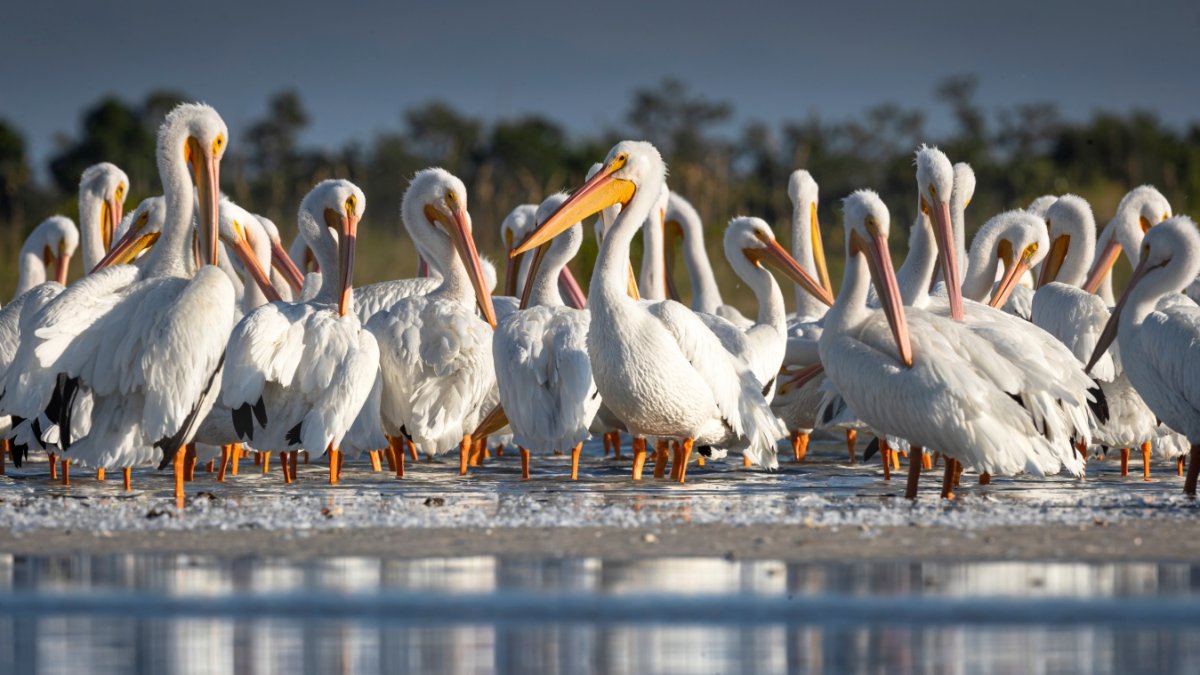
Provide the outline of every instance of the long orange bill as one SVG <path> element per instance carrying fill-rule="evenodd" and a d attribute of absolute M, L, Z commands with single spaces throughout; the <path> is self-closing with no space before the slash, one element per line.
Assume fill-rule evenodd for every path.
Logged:
<path fill-rule="evenodd" d="M 823 365 L 818 363 L 813 365 L 802 368 L 795 372 L 790 379 L 780 384 L 777 390 L 778 395 L 783 395 L 792 390 L 802 387 L 809 382 L 821 374 L 824 370 Z"/>
<path fill-rule="evenodd" d="M 762 239 L 765 248 L 750 248 L 743 251 L 752 262 L 763 262 L 778 270 L 806 291 L 828 306 L 833 306 L 833 295 L 815 279 L 774 239 Z"/>
<path fill-rule="evenodd" d="M 572 273 L 569 268 L 564 266 L 561 271 L 558 280 L 560 292 L 565 298 L 567 305 L 575 309 L 585 309 L 587 302 L 586 296 L 581 287 Z"/>
<path fill-rule="evenodd" d="M 299 293 L 304 283 L 304 276 L 290 256 L 280 243 L 272 241 L 271 245 L 272 263 L 272 267 L 280 273 L 292 289 L 294 293 Z"/>
<path fill-rule="evenodd" d="M 581 222 L 605 208 L 614 204 L 627 204 L 634 194 L 635 186 L 631 181 L 615 178 L 611 175 L 621 167 L 614 164 L 603 168 L 561 204 L 558 208 L 546 221 L 527 236 L 525 240 L 510 252 L 510 258 L 534 249 L 575 224 Z"/>
<path fill-rule="evenodd" d="M 550 248 L 551 242 L 548 241 L 537 248 L 528 270 L 525 284 L 520 298 L 519 309 L 527 309 L 536 277 L 546 254 Z M 508 260 L 514 260 L 512 257 Z"/>
<path fill-rule="evenodd" d="M 1098 340 L 1094 350 L 1085 368 L 1085 372 L 1090 372 L 1117 337 L 1121 313 L 1132 291 L 1150 269 L 1147 263 L 1147 259 L 1143 258 L 1135 270 L 1119 301 L 1110 316 Z"/>
<path fill-rule="evenodd" d="M 1059 235 L 1051 244 L 1050 250 L 1042 263 L 1037 284 L 1038 288 L 1055 281 L 1069 249 L 1070 241 L 1069 235 Z"/>
<path fill-rule="evenodd" d="M 275 302 L 281 300 L 281 296 L 271 282 L 269 275 L 260 265 L 251 246 L 244 236 L 239 236 L 230 241 L 226 242 L 262 291 L 269 302 Z"/>
<path fill-rule="evenodd" d="M 115 231 L 122 218 L 123 203 L 114 197 L 104 201 L 102 205 L 101 232 L 101 236 L 105 251 L 110 249 Z"/>
<path fill-rule="evenodd" d="M 481 439 L 494 434 L 500 431 L 509 425 L 509 421 L 503 409 L 499 404 L 488 413 L 471 434 L 472 439 Z"/>
<path fill-rule="evenodd" d="M 61 253 L 56 257 L 55 280 L 60 284 L 65 286 L 67 282 L 69 264 L 71 256 L 69 254 Z"/>
<path fill-rule="evenodd" d="M 161 233 L 155 232 L 144 235 L 140 234 L 142 228 L 135 223 L 113 246 L 89 273 L 94 273 L 116 264 L 126 264 L 136 258 L 139 253 L 155 243 Z"/>
<path fill-rule="evenodd" d="M 993 296 L 988 305 L 994 308 L 1002 308 L 1029 267 L 1028 256 L 1023 256 L 1007 267 Z"/>
<path fill-rule="evenodd" d="M 957 252 L 948 202 L 940 201 L 932 211 L 935 237 L 941 258 L 943 278 L 946 284 L 952 319 L 961 321 L 964 317 L 963 298 L 961 288 L 961 281 L 958 269 Z M 886 256 L 886 240 L 885 243 L 885 258 Z"/>
<path fill-rule="evenodd" d="M 475 291 L 478 305 L 485 321 L 494 328 L 497 322 L 490 291 L 486 283 L 475 244 L 473 240 L 470 216 L 462 206 L 456 206 L 450 220 L 446 225 L 452 241 L 465 267 Z"/>
<path fill-rule="evenodd" d="M 1115 239 L 1108 242 L 1090 271 L 1082 287 L 1086 293 L 1095 293 L 1099 287 L 1104 278 L 1109 272 L 1122 252 L 1122 245 Z"/>
<path fill-rule="evenodd" d="M 219 187 L 219 161 L 212 154 L 211 150 L 203 150 L 193 139 L 189 139 L 189 156 L 193 168 L 199 212 L 198 228 L 201 262 L 205 264 L 216 265 L 219 257 L 219 236 L 218 213 Z"/>
<path fill-rule="evenodd" d="M 853 253 L 860 251 L 865 253 L 877 294 L 896 343 L 900 360 L 907 368 L 913 365 L 913 353 L 901 296 L 887 245 L 886 238 L 878 234 L 874 235 L 871 242 L 864 242 L 855 231 L 852 236 Z"/>
<path fill-rule="evenodd" d="M 640 294 L 637 280 L 631 261 L 628 267 L 627 284 L 627 292 L 630 298 L 634 300 L 640 300 Z"/>
<path fill-rule="evenodd" d="M 353 212 L 347 213 L 343 212 L 339 219 L 339 251 L 340 255 L 339 268 L 339 315 L 345 316 L 350 305 L 352 289 L 352 282 L 356 245 L 358 218 Z"/>
<path fill-rule="evenodd" d="M 814 200 L 810 205 L 811 246 L 812 246 L 813 256 L 819 280 L 831 297 L 833 296 L 833 290 L 827 264 L 817 212 L 817 204 Z"/>

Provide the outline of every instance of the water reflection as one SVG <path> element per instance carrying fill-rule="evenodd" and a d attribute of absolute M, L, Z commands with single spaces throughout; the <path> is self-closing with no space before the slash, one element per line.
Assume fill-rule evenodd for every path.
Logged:
<path fill-rule="evenodd" d="M 408 672 L 471 673 L 898 672 L 902 673 L 1017 672 L 1196 672 L 1200 666 L 1200 616 L 1176 610 L 1193 604 L 1200 589 L 1200 566 L 1188 564 L 938 563 L 787 564 L 777 561 L 736 562 L 719 559 L 664 559 L 633 561 L 589 559 L 534 560 L 488 557 L 405 560 L 343 558 L 297 562 L 257 558 L 116 555 L 110 556 L 0 557 L 0 673 L 385 673 Z M 1079 606 L 1063 623 L 1055 606 Z M 808 603 L 808 612 L 771 611 Z M 925 614 L 904 613 L 910 602 Z"/>

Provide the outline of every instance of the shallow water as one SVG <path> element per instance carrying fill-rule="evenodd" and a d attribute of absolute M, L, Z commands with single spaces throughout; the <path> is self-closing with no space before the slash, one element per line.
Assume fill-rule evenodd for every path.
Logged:
<path fill-rule="evenodd" d="M 617 561 L 592 558 L 541 560 L 482 557 L 395 560 L 340 558 L 293 562 L 268 558 L 115 555 L 111 556 L 0 556 L 0 672 L 45 673 L 356 673 L 429 672 L 466 673 L 880 672 L 919 673 L 1198 672 L 1200 659 L 1200 564 L 941 563 L 792 563 L 695 558 Z"/>
<path fill-rule="evenodd" d="M 300 481 L 284 486 L 275 457 L 268 475 L 244 459 L 238 476 L 221 483 L 201 469 L 187 488 L 190 501 L 186 517 L 174 517 L 170 473 L 144 469 L 135 470 L 132 493 L 121 492 L 119 475 L 99 484 L 88 471 L 74 469 L 70 488 L 49 481 L 46 462 L 37 461 L 0 479 L 0 522 L 18 532 L 38 529 L 143 530 L 212 528 L 251 529 L 301 529 L 370 527 L 643 526 L 675 522 L 749 524 L 799 523 L 820 526 L 876 527 L 915 524 L 968 528 L 1030 524 L 1089 524 L 1096 520 L 1196 518 L 1200 505 L 1182 496 L 1182 480 L 1171 463 L 1154 464 L 1152 482 L 1142 482 L 1140 458 L 1133 461 L 1132 476 L 1120 477 L 1116 461 L 1089 463 L 1086 481 L 1067 476 L 995 478 L 989 486 L 979 486 L 974 475 L 965 474 L 955 503 L 940 501 L 941 468 L 925 473 L 917 505 L 902 499 L 905 469 L 884 482 L 879 457 L 850 466 L 843 442 L 814 442 L 807 461 L 798 465 L 783 457 L 779 473 L 742 469 L 739 457 L 689 468 L 687 486 L 651 478 L 652 460 L 641 483 L 631 482 L 628 444 L 623 459 L 603 458 L 598 440 L 586 444 L 578 482 L 568 482 L 569 460 L 562 456 L 534 457 L 532 481 L 521 481 L 519 459 L 510 452 L 459 478 L 456 456 L 410 464 L 404 481 L 383 473 L 372 473 L 364 460 L 346 462 L 342 484 L 329 487 L 323 458 L 300 466 Z"/>

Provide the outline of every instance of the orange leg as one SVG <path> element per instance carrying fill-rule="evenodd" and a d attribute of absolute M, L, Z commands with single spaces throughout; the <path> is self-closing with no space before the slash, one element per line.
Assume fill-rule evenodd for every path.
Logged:
<path fill-rule="evenodd" d="M 173 463 L 174 489 L 174 495 L 177 508 L 181 510 L 185 507 L 185 500 L 184 485 L 186 469 L 186 452 L 177 451 Z"/>
<path fill-rule="evenodd" d="M 373 451 L 369 451 L 369 457 L 373 473 L 377 473 L 382 471 L 382 464 L 379 451 L 371 450 Z"/>
<path fill-rule="evenodd" d="M 286 451 L 281 451 L 279 457 L 284 480 L 286 484 L 291 484 L 293 480 L 290 467 L 289 456 L 290 453 Z"/>
<path fill-rule="evenodd" d="M 791 439 L 793 451 L 794 461 L 798 463 L 805 460 L 810 437 L 808 432 L 793 431 L 791 435 Z"/>
<path fill-rule="evenodd" d="M 212 474 L 215 470 L 215 460 L 209 460 L 206 465 L 205 469 L 207 473 Z"/>
<path fill-rule="evenodd" d="M 957 461 L 949 457 L 945 457 L 945 468 L 941 496 L 943 499 L 952 500 L 956 498 L 953 492 Z"/>
<path fill-rule="evenodd" d="M 899 471 L 901 467 L 900 460 L 900 452 L 894 449 L 893 449 L 891 453 L 892 463 L 892 471 Z"/>
<path fill-rule="evenodd" d="M 1128 471 L 1130 455 L 1130 448 L 1122 448 L 1120 452 L 1121 476 L 1128 476 Z"/>
<path fill-rule="evenodd" d="M 131 491 L 131 467 L 126 467 L 122 469 L 123 477 L 123 489 L 127 492 Z"/>
<path fill-rule="evenodd" d="M 226 477 L 227 469 L 232 453 L 232 447 L 229 445 L 223 445 L 221 452 L 221 462 L 218 470 L 217 481 L 220 482 L 224 482 Z"/>
<path fill-rule="evenodd" d="M 857 431 L 853 429 L 846 429 L 846 441 L 849 455 L 850 465 L 856 465 L 856 451 Z"/>
<path fill-rule="evenodd" d="M 185 464 L 185 480 L 190 482 L 194 480 L 194 474 L 197 461 L 196 449 L 194 443 L 190 443 L 186 445 Z"/>
<path fill-rule="evenodd" d="M 571 452 L 571 480 L 574 481 L 578 480 L 578 473 L 579 465 L 583 444 L 578 442 Z"/>
<path fill-rule="evenodd" d="M 1087 458 L 1087 447 L 1086 443 L 1082 439 L 1075 444 L 1076 450 L 1086 462 Z"/>
<path fill-rule="evenodd" d="M 393 447 L 392 450 L 394 458 L 396 462 L 396 477 L 402 480 L 405 476 L 405 469 L 406 453 L 402 447 Z"/>
<path fill-rule="evenodd" d="M 920 465 L 922 470 L 933 470 L 933 461 L 932 457 L 929 453 L 921 452 L 916 453 L 920 458 Z M 910 457 L 913 455 L 910 451 Z"/>
<path fill-rule="evenodd" d="M 618 460 L 622 459 L 621 450 L 621 435 L 619 430 L 610 431 L 612 438 L 611 443 L 613 450 L 614 459 Z"/>
<path fill-rule="evenodd" d="M 65 457 L 61 460 L 62 468 L 62 484 L 65 486 L 70 486 L 70 460 Z"/>
<path fill-rule="evenodd" d="M 242 447 L 240 443 L 234 443 L 231 447 L 231 461 L 230 474 L 237 477 L 242 453 Z"/>
<path fill-rule="evenodd" d="M 6 475 L 6 468 L 7 456 L 10 452 L 10 442 L 6 439 L 2 439 L 0 442 L 0 476 Z"/>
<path fill-rule="evenodd" d="M 1184 476 L 1185 470 L 1185 458 L 1181 455 L 1177 460 L 1177 473 L 1180 477 Z"/>
<path fill-rule="evenodd" d="M 646 459 L 646 442 L 644 438 L 638 438 L 636 437 L 632 439 L 633 458 L 632 479 L 639 482 L 642 478 L 643 469 Z"/>
<path fill-rule="evenodd" d="M 530 480 L 530 451 L 526 448 L 518 446 L 521 460 L 522 472 L 522 476 L 523 480 Z"/>
<path fill-rule="evenodd" d="M 263 462 L 262 452 L 255 451 L 254 462 L 256 466 L 261 466 Z"/>
<path fill-rule="evenodd" d="M 269 465 L 270 461 L 271 453 L 270 451 L 259 452 L 258 454 L 261 464 L 261 471 L 263 475 L 268 474 L 269 470 Z"/>
<path fill-rule="evenodd" d="M 991 481 L 990 473 L 986 472 L 982 472 L 979 476 L 979 485 L 989 485 Z"/>
<path fill-rule="evenodd" d="M 417 449 L 414 442 L 410 439 L 406 439 L 406 444 L 409 457 L 413 462 L 418 461 Z"/>
<path fill-rule="evenodd" d="M 1144 481 L 1149 482 L 1150 480 L 1150 468 L 1151 452 L 1152 448 L 1150 442 L 1143 442 L 1141 446 L 1143 466 Z"/>
<path fill-rule="evenodd" d="M 383 458 L 387 464 L 389 473 L 395 473 L 396 469 L 395 465 L 394 442 L 392 438 L 388 435 L 388 448 L 382 452 Z"/>
<path fill-rule="evenodd" d="M 298 480 L 298 457 L 299 451 L 293 451 L 289 453 L 290 469 L 293 480 Z M 339 464 L 339 475 L 341 469 Z"/>
<path fill-rule="evenodd" d="M 881 438 L 879 439 L 880 451 L 882 458 L 882 463 L 884 471 L 884 481 L 891 481 L 891 472 L 892 466 L 891 455 L 892 451 L 886 440 Z"/>
<path fill-rule="evenodd" d="M 742 458 L 742 466 L 748 468 L 753 466 L 748 454 L 743 453 Z"/>
<path fill-rule="evenodd" d="M 656 443 L 656 452 L 654 472 L 654 478 L 663 478 L 665 474 L 667 462 L 668 441 L 661 439 Z"/>
<path fill-rule="evenodd" d="M 55 482 L 58 478 L 58 462 L 57 455 L 54 452 L 48 453 L 49 460 L 50 480 Z"/>
<path fill-rule="evenodd" d="M 678 481 L 680 472 L 682 465 L 682 449 L 680 443 L 674 440 L 671 444 L 672 461 L 670 474 L 671 480 Z"/>
<path fill-rule="evenodd" d="M 467 473 L 469 462 L 469 454 L 471 443 L 471 439 L 469 435 L 465 435 L 460 443 L 460 452 L 459 475 L 464 477 Z"/>
<path fill-rule="evenodd" d="M 104 467 L 98 468 L 96 474 L 96 478 L 97 482 L 104 482 L 106 478 L 106 471 Z"/>
<path fill-rule="evenodd" d="M 705 457 L 702 455 L 697 455 L 697 463 L 698 467 L 703 468 L 705 467 L 706 461 Z"/>
<path fill-rule="evenodd" d="M 692 453 L 694 442 L 693 438 L 684 438 L 680 452 L 680 466 L 677 475 L 678 482 L 682 484 L 686 483 L 686 473 L 689 460 Z"/>
<path fill-rule="evenodd" d="M 963 464 L 955 460 L 954 464 L 955 468 L 954 477 L 954 487 L 958 487 L 960 485 L 960 481 L 964 468 Z"/>
<path fill-rule="evenodd" d="M 602 440 L 604 455 L 605 458 L 607 458 L 611 451 L 611 440 L 609 435 L 606 431 L 606 433 L 602 434 Z"/>
<path fill-rule="evenodd" d="M 339 449 L 333 447 L 331 443 L 327 450 L 329 461 L 329 485 L 337 485 L 340 477 L 340 464 L 341 454 Z"/>

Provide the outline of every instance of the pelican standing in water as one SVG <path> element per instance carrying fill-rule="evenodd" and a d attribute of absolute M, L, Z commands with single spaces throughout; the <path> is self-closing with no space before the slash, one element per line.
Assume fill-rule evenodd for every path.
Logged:
<path fill-rule="evenodd" d="M 591 317 L 587 346 L 597 388 L 610 410 L 636 435 L 683 439 L 677 480 L 685 482 L 687 462 L 695 446 L 742 447 L 765 458 L 785 432 L 762 394 L 763 386 L 742 361 L 729 353 L 695 313 L 674 301 L 661 302 L 661 311 L 653 313 L 629 297 L 627 281 L 630 243 L 658 201 L 665 182 L 665 166 L 656 148 L 646 142 L 622 141 L 611 150 L 600 170 L 568 199 L 559 209 L 513 252 L 517 255 L 536 247 L 603 208 L 620 203 L 622 208 L 601 246 L 591 280 L 588 307 Z M 639 478 L 646 454 L 635 449 L 634 478 Z"/>
<path fill-rule="evenodd" d="M 459 447 L 461 476 L 466 474 L 471 442 L 470 434 L 496 384 L 491 343 L 495 314 L 474 242 L 465 186 L 458 178 L 439 168 L 418 171 L 402 199 L 401 214 L 407 230 L 425 259 L 441 275 L 432 291 L 399 300 L 371 317 L 366 326 L 379 340 L 383 388 L 381 412 L 385 433 L 393 437 L 407 436 L 430 457 Z M 475 312 L 478 305 L 483 317 Z"/>
<path fill-rule="evenodd" d="M 1058 472 L 1064 465 L 1077 476 L 1083 471 L 1080 458 L 1062 457 L 1019 401 L 1022 379 L 994 346 L 963 323 L 904 307 L 887 248 L 889 213 L 874 191 L 860 190 L 844 200 L 847 264 L 838 299 L 828 313 L 819 345 L 822 363 L 831 382 L 866 425 L 907 439 L 915 449 L 932 446 L 951 458 L 989 474 L 1001 474 Z M 907 497 L 915 497 L 921 462 L 911 460 Z M 867 308 L 868 282 L 874 281 L 881 310 Z M 943 482 L 943 497 L 952 498 L 952 479 Z"/>
<path fill-rule="evenodd" d="M 1166 296 L 1180 292 L 1192 282 L 1200 271 L 1200 237 L 1192 220 L 1182 216 L 1169 219 L 1149 230 L 1141 242 L 1138 266 L 1104 329 L 1088 364 L 1090 370 L 1116 339 L 1123 364 L 1130 381 L 1156 416 L 1171 429 L 1184 435 L 1191 446 L 1184 491 L 1194 497 L 1200 470 L 1200 362 L 1195 357 L 1195 345 L 1200 342 L 1200 307 L 1191 301 L 1161 302 Z"/>
<path fill-rule="evenodd" d="M 326 180 L 314 187 L 302 201 L 299 214 L 299 230 L 324 271 L 320 288 L 312 300 L 302 303 L 272 302 L 253 311 L 236 326 L 229 340 L 227 362 L 221 388 L 221 403 L 232 411 L 232 422 L 239 436 L 251 442 L 260 450 L 292 451 L 301 448 L 326 452 L 329 462 L 329 484 L 339 483 L 341 442 L 362 409 L 376 381 L 380 354 L 374 336 L 365 330 L 353 310 L 352 281 L 357 228 L 365 209 L 365 197 L 358 187 L 346 180 Z"/>
<path fill-rule="evenodd" d="M 30 339 L 23 344 L 6 382 L 6 411 L 26 418 L 43 413 L 57 390 L 67 407 L 78 389 L 89 389 L 95 400 L 90 431 L 76 439 L 69 423 L 60 430 L 65 455 L 94 467 L 129 467 L 149 460 L 161 450 L 161 468 L 174 462 L 176 504 L 183 508 L 183 448 L 215 399 L 213 387 L 224 355 L 225 339 L 234 322 L 234 289 L 227 276 L 216 267 L 218 241 L 217 214 L 219 164 L 227 146 L 227 126 L 210 106 L 183 103 L 169 114 L 159 131 L 157 156 L 168 211 L 161 238 L 147 256 L 145 268 L 117 264 L 74 283 L 39 314 Z M 199 256 L 203 266 L 197 269 L 193 243 L 193 217 L 198 207 Z M 109 254 L 110 259 L 125 254 L 135 241 L 127 235 Z"/>

